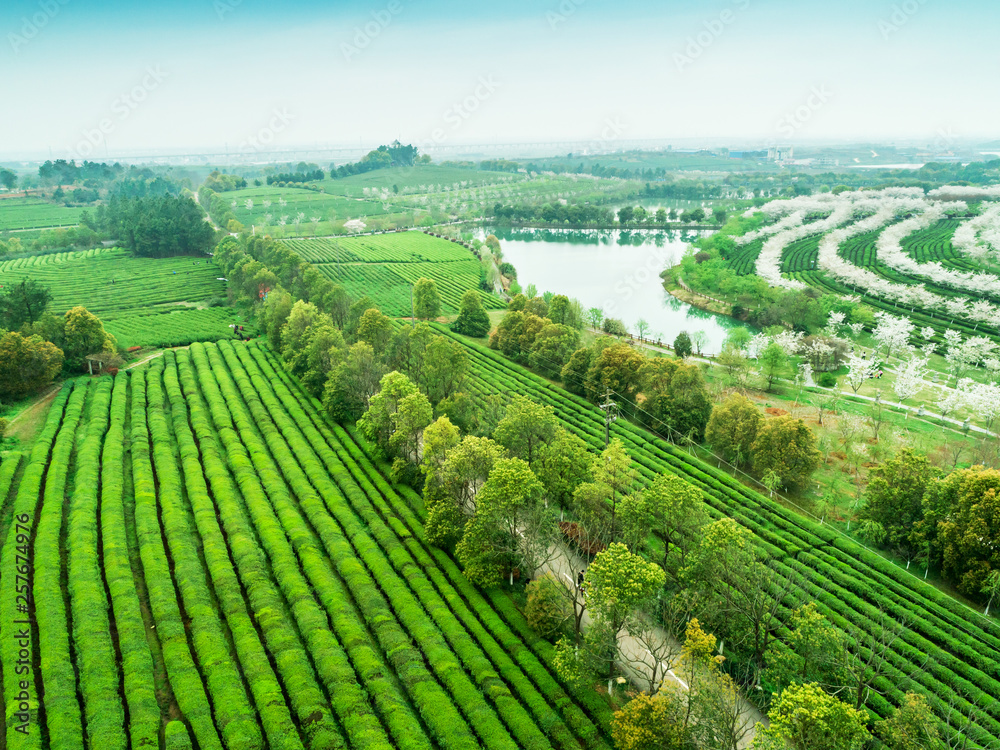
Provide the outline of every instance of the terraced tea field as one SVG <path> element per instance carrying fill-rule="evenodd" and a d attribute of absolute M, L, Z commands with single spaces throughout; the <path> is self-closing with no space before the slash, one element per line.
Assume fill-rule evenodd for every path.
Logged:
<path fill-rule="evenodd" d="M 204 308 L 209 300 L 226 296 L 226 283 L 218 280 L 220 270 L 210 259 L 183 257 L 160 259 L 136 258 L 126 251 L 117 249 L 98 249 L 78 252 L 68 252 L 25 258 L 0 263 L 0 286 L 15 283 L 25 278 L 33 279 L 49 287 L 53 295 L 50 311 L 60 314 L 77 305 L 82 305 L 102 319 L 107 330 L 126 346 L 173 345 L 224 338 L 232 334 L 228 325 L 237 322 L 233 309 L 224 307 Z"/>
<path fill-rule="evenodd" d="M 57 395 L 31 455 L 8 457 L 0 467 L 0 500 L 5 510 L 0 565 L 30 583 L 32 606 L 16 612 L 15 575 L 2 575 L 0 662 L 7 702 L 6 748 L 159 748 L 164 724 L 169 748 L 191 739 L 202 750 L 332 750 L 342 748 L 425 750 L 609 750 L 607 702 L 591 691 L 579 698 L 558 681 L 552 666 L 553 648 L 531 634 L 522 616 L 503 596 L 488 600 L 465 579 L 455 564 L 423 539 L 420 501 L 412 492 L 391 486 L 367 445 L 351 431 L 329 424 L 263 348 L 225 341 L 166 354 L 143 368 L 111 377 L 69 381 Z M 13 620 L 30 620 L 26 647 L 7 631 Z M 14 672 L 19 658 L 36 665 L 26 676 Z M 23 704 L 32 732 L 17 733 Z"/>
<path fill-rule="evenodd" d="M 289 247 L 336 283 L 342 284 L 352 297 L 358 298 L 366 294 L 375 300 L 384 313 L 391 316 L 408 316 L 410 312 L 410 286 L 420 278 L 431 278 L 437 283 L 444 314 L 457 314 L 462 295 L 469 289 L 480 289 L 480 261 L 464 246 L 419 232 L 399 232 L 387 234 L 349 238 L 294 240 L 285 241 Z M 496 296 L 480 291 L 485 309 L 501 309 L 504 303 Z"/>
<path fill-rule="evenodd" d="M 82 208 L 71 208 L 33 197 L 0 198 L 0 231 L 66 226 L 78 226 Z"/>

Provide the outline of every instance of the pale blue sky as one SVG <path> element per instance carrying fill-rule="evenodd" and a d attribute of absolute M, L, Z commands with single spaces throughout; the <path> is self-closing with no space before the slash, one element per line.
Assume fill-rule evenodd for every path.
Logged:
<path fill-rule="evenodd" d="M 88 140 L 115 150 L 241 146 L 262 136 L 275 145 L 380 143 L 392 138 L 415 142 L 479 143 L 536 140 L 597 140 L 613 121 L 624 138 L 716 138 L 790 142 L 823 139 L 942 139 L 998 136 L 1000 104 L 990 84 L 998 69 L 996 38 L 1000 25 L 998 4 L 968 0 L 791 2 L 784 0 L 715 0 L 695 3 L 589 0 L 485 2 L 450 0 L 375 0 L 371 2 L 271 2 L 264 0 L 192 0 L 148 3 L 86 0 L 7 0 L 0 11 L 0 91 L 5 115 L 0 119 L 0 153 L 52 150 L 56 156 L 83 155 Z"/>

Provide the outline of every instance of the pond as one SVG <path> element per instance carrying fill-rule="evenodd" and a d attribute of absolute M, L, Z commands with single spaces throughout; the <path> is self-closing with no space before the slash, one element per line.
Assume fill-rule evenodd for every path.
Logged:
<path fill-rule="evenodd" d="M 637 323 L 641 318 L 649 324 L 649 338 L 670 343 L 680 331 L 704 331 L 708 337 L 703 352 L 718 353 L 730 328 L 744 325 L 728 317 L 706 312 L 678 300 L 663 289 L 660 271 L 677 263 L 691 242 L 707 233 L 681 230 L 569 230 L 484 227 L 476 234 L 481 240 L 492 232 L 501 242 L 504 259 L 515 266 L 522 288 L 534 283 L 540 293 L 547 291 L 579 299 L 585 308 L 600 307 L 606 316 L 620 319 L 633 334 Z"/>

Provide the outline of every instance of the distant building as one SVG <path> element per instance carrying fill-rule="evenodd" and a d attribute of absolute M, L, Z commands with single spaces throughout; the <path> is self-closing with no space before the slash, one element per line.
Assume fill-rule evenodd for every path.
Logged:
<path fill-rule="evenodd" d="M 729 151 L 729 158 L 734 159 L 764 159 L 768 157 L 768 151 L 760 150 L 755 151 Z"/>
<path fill-rule="evenodd" d="M 776 162 L 783 162 L 792 160 L 794 157 L 794 149 L 790 146 L 787 147 L 773 146 L 768 149 L 767 157 L 769 161 Z"/>

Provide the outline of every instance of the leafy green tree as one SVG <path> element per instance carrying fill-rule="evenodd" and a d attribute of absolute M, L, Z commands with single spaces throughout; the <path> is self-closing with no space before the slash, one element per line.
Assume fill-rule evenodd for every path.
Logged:
<path fill-rule="evenodd" d="M 796 419 L 789 415 L 784 415 L 765 420 L 751 448 L 754 469 L 761 475 L 770 470 L 779 476 L 784 486 L 796 488 L 802 487 L 819 464 L 821 455 L 816 446 L 816 439 L 811 429 L 800 419 Z"/>
<path fill-rule="evenodd" d="M 619 535 L 618 505 L 629 493 L 638 475 L 632 464 L 632 460 L 619 438 L 613 438 L 607 447 L 593 464 L 594 483 L 600 488 L 610 503 L 610 541 L 615 541 Z"/>
<path fill-rule="evenodd" d="M 423 320 L 436 319 L 440 314 L 441 302 L 436 283 L 431 279 L 419 278 L 413 287 L 414 305 L 416 317 Z"/>
<path fill-rule="evenodd" d="M 458 318 L 452 325 L 452 330 L 457 333 L 475 338 L 484 338 L 490 333 L 491 326 L 489 317 L 482 305 L 482 300 L 478 292 L 474 290 L 468 290 L 462 296 Z"/>
<path fill-rule="evenodd" d="M 548 309 L 548 318 L 555 324 L 569 326 L 571 318 L 570 302 L 569 298 L 564 295 L 554 295 Z"/>
<path fill-rule="evenodd" d="M 755 750 L 777 750 L 782 747 L 794 750 L 862 750 L 872 737 L 866 727 L 866 716 L 833 696 L 827 694 L 817 684 L 803 684 L 792 684 L 776 697 L 768 713 L 770 726 L 766 728 L 759 725 L 753 746 Z"/>
<path fill-rule="evenodd" d="M 389 448 L 405 461 L 415 464 L 419 457 L 422 436 L 425 428 L 431 424 L 433 417 L 433 410 L 430 403 L 424 394 L 418 392 L 406 396 L 400 400 L 396 412 L 391 416 L 393 428 L 393 433 L 389 441 Z"/>
<path fill-rule="evenodd" d="M 347 346 L 340 331 L 331 324 L 319 323 L 310 328 L 307 344 L 304 351 L 305 370 L 301 377 L 302 383 L 309 392 L 315 396 L 321 396 L 325 385 L 331 374 L 347 357 Z"/>
<path fill-rule="evenodd" d="M 531 466 L 538 479 L 541 481 L 547 495 L 563 513 L 570 505 L 575 491 L 578 486 L 592 478 L 593 459 L 585 441 L 561 427 L 557 427 L 551 439 L 541 445 Z"/>
<path fill-rule="evenodd" d="M 357 331 L 358 339 L 371 345 L 375 350 L 380 352 L 385 351 L 392 336 L 392 321 L 377 309 L 370 309 L 363 313 L 359 322 Z"/>
<path fill-rule="evenodd" d="M 587 314 L 587 319 L 591 327 L 596 330 L 600 330 L 603 324 L 604 316 L 603 310 L 601 308 L 593 307 L 588 309 Z"/>
<path fill-rule="evenodd" d="M 715 223 L 721 225 L 725 224 L 727 217 L 727 212 L 725 208 L 721 207 L 715 207 L 713 210 L 713 219 Z"/>
<path fill-rule="evenodd" d="M 500 351 L 506 356 L 520 362 L 527 363 L 537 335 L 550 321 L 529 312 L 512 311 L 506 314 L 496 329 L 491 335 L 489 347 Z"/>
<path fill-rule="evenodd" d="M 6 169 L 0 169 L 0 184 L 8 190 L 13 190 L 17 183 L 18 179 L 17 175 L 13 171 Z"/>
<path fill-rule="evenodd" d="M 538 568 L 542 558 L 556 536 L 554 518 L 541 503 L 543 489 L 526 462 L 518 458 L 504 458 L 495 462 L 486 481 L 478 492 L 476 498 L 476 511 L 456 548 L 456 554 L 471 581 L 483 586 L 490 586 L 499 583 L 504 573 L 512 575 L 516 568 L 530 579 Z"/>
<path fill-rule="evenodd" d="M 390 455 L 390 441 L 395 431 L 393 416 L 398 411 L 400 404 L 406 397 L 419 393 L 418 387 L 402 373 L 394 371 L 387 374 L 380 380 L 378 392 L 370 400 L 368 408 L 358 423 L 359 429 L 367 438 L 381 447 Z"/>
<path fill-rule="evenodd" d="M 436 472 L 436 487 L 433 494 L 425 497 L 428 512 L 425 529 L 429 541 L 437 546 L 449 548 L 462 538 L 467 521 L 476 511 L 477 490 L 486 482 L 496 462 L 505 456 L 503 448 L 488 438 L 466 436 L 459 444 L 449 449 L 443 463 Z"/>
<path fill-rule="evenodd" d="M 690 745 L 682 721 L 683 709 L 679 697 L 674 693 L 660 693 L 651 696 L 645 693 L 640 693 L 615 714 L 612 720 L 612 738 L 618 750 L 686 750 Z"/>
<path fill-rule="evenodd" d="M 766 672 L 767 679 L 779 692 L 793 683 L 817 683 L 830 689 L 843 685 L 838 666 L 838 657 L 843 649 L 843 636 L 818 610 L 815 602 L 810 602 L 795 610 L 789 624 L 789 633 L 785 639 L 773 641 L 768 651 L 765 660 L 768 665 Z"/>
<path fill-rule="evenodd" d="M 274 289 L 268 295 L 262 306 L 263 326 L 269 343 L 274 350 L 281 352 L 282 330 L 291 313 L 293 302 L 291 295 L 282 289 Z"/>
<path fill-rule="evenodd" d="M 515 395 L 507 408 L 506 415 L 498 425 L 493 436 L 497 443 L 507 448 L 511 455 L 533 463 L 541 448 L 554 437 L 558 425 L 553 407 L 541 405 L 521 395 Z"/>
<path fill-rule="evenodd" d="M 355 301 L 350 307 L 348 311 L 346 324 L 344 330 L 350 336 L 356 336 L 361 319 L 364 313 L 371 309 L 378 309 L 377 305 L 371 298 L 366 295 Z"/>
<path fill-rule="evenodd" d="M 944 479 L 934 483 L 935 503 L 946 508 L 937 525 L 937 546 L 940 551 L 944 575 L 955 584 L 960 592 L 975 599 L 983 599 L 983 590 L 992 572 L 1000 570 L 1000 548 L 993 541 L 1000 538 L 1000 471 L 979 466 L 957 470 Z"/>
<path fill-rule="evenodd" d="M 925 548 L 926 543 L 920 523 L 924 516 L 924 497 L 929 485 L 940 476 L 940 471 L 929 462 L 926 457 L 906 447 L 897 455 L 872 468 L 869 473 L 869 480 L 865 495 L 865 501 L 859 512 L 859 520 L 875 526 L 864 526 L 880 537 L 880 541 L 910 559 Z"/>
<path fill-rule="evenodd" d="M 385 372 L 384 366 L 372 347 L 364 342 L 358 342 L 349 348 L 346 360 L 336 368 L 324 387 L 322 403 L 329 416 L 336 421 L 344 423 L 353 422 L 360 418 L 368 408 L 371 397 L 377 392 L 379 383 Z"/>
<path fill-rule="evenodd" d="M 595 402 L 602 398 L 609 389 L 615 399 L 622 399 L 634 405 L 640 384 L 639 372 L 645 358 L 631 346 L 624 344 L 616 344 L 603 349 L 592 363 L 587 375 L 586 386 L 587 397 Z"/>
<path fill-rule="evenodd" d="M 561 379 L 567 389 L 572 393 L 582 396 L 586 394 L 586 381 L 593 356 L 591 348 L 582 348 L 575 351 L 564 366 L 560 374 Z"/>
<path fill-rule="evenodd" d="M 629 551 L 625 544 L 615 542 L 596 556 L 585 572 L 584 585 L 589 609 L 594 618 L 603 622 L 612 638 L 611 647 L 613 651 L 612 666 L 618 652 L 618 636 L 636 610 L 644 608 L 665 584 L 665 573 L 657 564 L 648 562 Z"/>
<path fill-rule="evenodd" d="M 706 429 L 706 441 L 728 461 L 738 466 L 748 463 L 752 455 L 752 446 L 764 421 L 764 417 L 754 403 L 741 394 L 733 393 L 721 404 L 714 407 Z"/>
<path fill-rule="evenodd" d="M 0 331 L 0 398 L 19 398 L 48 386 L 63 367 L 63 352 L 54 345 L 38 336 L 24 337 L 18 333 Z"/>
<path fill-rule="evenodd" d="M 766 382 L 768 392 L 772 389 L 774 382 L 784 370 L 786 366 L 788 358 L 783 348 L 776 341 L 771 341 L 765 348 L 761 354 L 758 361 L 761 369 L 761 373 Z"/>
<path fill-rule="evenodd" d="M 673 343 L 673 348 L 676 355 L 681 358 L 685 358 L 691 355 L 692 351 L 692 342 L 689 334 L 685 331 L 681 331 L 676 337 Z"/>
<path fill-rule="evenodd" d="M 662 567 L 676 579 L 687 564 L 689 555 L 698 545 L 702 530 L 710 520 L 701 490 L 674 474 L 658 474 L 648 488 L 641 493 L 642 502 L 636 521 L 631 522 L 644 531 L 643 538 L 653 530 L 664 540 Z"/>
<path fill-rule="evenodd" d="M 64 357 L 64 366 L 74 369 L 81 368 L 87 355 L 115 352 L 117 345 L 115 338 L 106 332 L 100 319 L 81 306 L 70 309 L 64 316 L 65 325 L 62 345 Z"/>
<path fill-rule="evenodd" d="M 579 334 L 577 330 L 566 325 L 554 323 L 546 326 L 539 331 L 534 341 L 529 360 L 530 366 L 545 377 L 558 379 L 565 364 L 579 345 Z"/>
<path fill-rule="evenodd" d="M 177 255 L 203 255 L 211 248 L 215 235 L 212 226 L 204 220 L 202 212 L 191 198 L 185 197 L 164 196 L 133 198 L 115 195 L 102 208 L 103 228 L 137 256 L 162 257 Z"/>
<path fill-rule="evenodd" d="M 283 358 L 291 364 L 293 373 L 300 376 L 305 368 L 305 349 L 311 332 L 311 328 L 315 325 L 326 325 L 332 327 L 332 322 L 329 317 L 321 313 L 315 305 L 298 299 L 293 305 L 287 320 L 282 328 L 281 335 L 282 346 L 281 350 Z"/>
<path fill-rule="evenodd" d="M 889 750 L 944 750 L 945 746 L 942 741 L 937 721 L 927 700 L 924 696 L 911 692 L 906 692 L 902 702 L 889 717 L 876 723 L 876 734 Z"/>
<path fill-rule="evenodd" d="M 23 279 L 19 282 L 8 286 L 0 298 L 0 326 L 9 330 L 17 330 L 26 325 L 31 325 L 43 315 L 52 299 L 52 295 L 50 289 L 33 279 Z"/>

